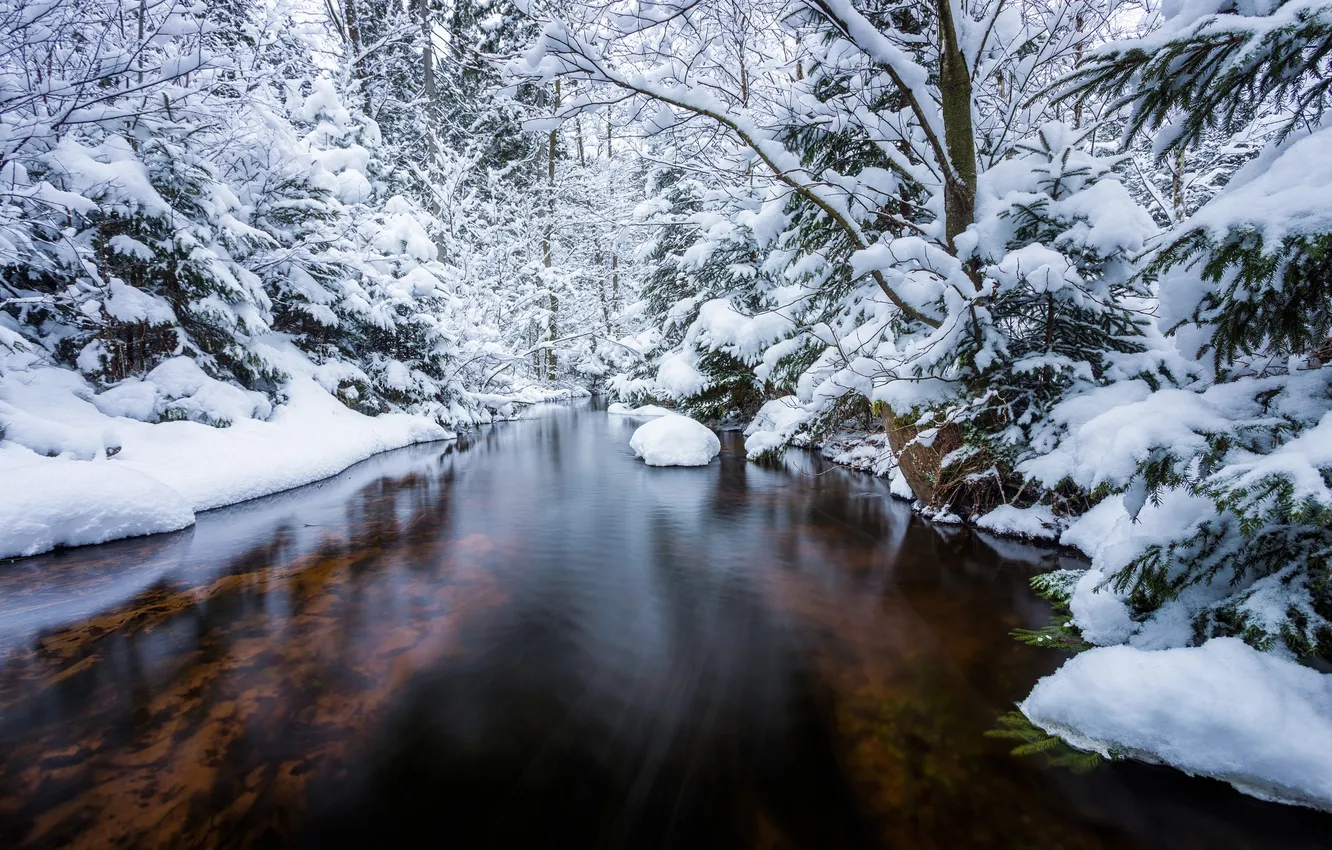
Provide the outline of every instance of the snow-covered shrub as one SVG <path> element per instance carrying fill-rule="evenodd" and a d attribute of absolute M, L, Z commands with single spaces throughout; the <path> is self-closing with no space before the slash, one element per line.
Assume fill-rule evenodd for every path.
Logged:
<path fill-rule="evenodd" d="M 762 198 L 727 192 L 667 169 L 654 175 L 656 197 L 642 205 L 640 213 L 662 227 L 658 236 L 643 249 L 650 269 L 641 289 L 649 322 L 650 347 L 627 375 L 613 380 L 610 387 L 626 398 L 667 400 L 708 421 L 751 419 L 768 395 L 775 378 L 768 356 L 774 344 L 788 337 L 795 327 L 774 296 L 779 282 L 772 265 L 772 209 L 766 209 Z"/>
<path fill-rule="evenodd" d="M 1192 631 L 1174 628 L 1172 643 L 1233 634 L 1264 650 L 1280 646 L 1297 656 L 1332 656 L 1332 589 L 1328 576 L 1332 499 L 1332 280 L 1326 251 L 1332 240 L 1330 132 L 1320 126 L 1328 68 L 1325 51 L 1312 49 L 1326 38 L 1326 3 L 1309 2 L 1219 11 L 1206 4 L 1176 8 L 1157 34 L 1107 49 L 1073 79 L 1073 93 L 1120 96 L 1132 109 L 1131 128 L 1159 131 L 1157 148 L 1165 154 L 1201 142 L 1214 127 L 1234 131 L 1253 113 L 1278 120 L 1282 129 L 1266 150 L 1237 173 L 1222 192 L 1170 231 L 1144 267 L 1159 288 L 1161 321 L 1195 379 L 1181 390 L 1125 387 L 1117 403 L 1082 413 L 1064 454 L 1076 458 L 1098 450 L 1105 459 L 1085 467 L 1081 483 L 1123 492 L 1123 512 L 1150 524 L 1153 512 L 1170 512 L 1171 526 L 1104 564 L 1110 588 L 1125 598 L 1140 633 L 1159 633 L 1164 622 L 1188 621 Z M 1126 423 L 1132 415 L 1135 439 L 1093 450 L 1091 440 L 1104 440 L 1112 421 Z"/>

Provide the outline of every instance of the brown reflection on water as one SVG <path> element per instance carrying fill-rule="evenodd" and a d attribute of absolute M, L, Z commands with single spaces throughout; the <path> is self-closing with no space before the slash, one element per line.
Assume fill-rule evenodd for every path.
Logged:
<path fill-rule="evenodd" d="M 424 549 L 436 547 L 448 519 L 446 499 L 424 497 L 448 484 L 408 475 L 375 481 L 348 500 L 345 523 L 298 547 L 290 528 L 277 528 L 271 539 L 230 557 L 219 575 L 203 585 L 163 579 L 106 612 L 42 635 L 23 651 L 11 651 L 0 674 L 0 708 L 5 745 L 0 756 L 0 846 L 141 847 L 245 846 L 263 838 L 290 834 L 305 814 L 305 785 L 315 773 L 334 779 L 347 774 L 349 749 L 381 713 L 394 690 L 425 664 L 456 652 L 459 621 L 503 604 L 505 596 L 484 565 L 497 547 L 477 534 L 448 547 L 449 557 L 422 569 Z M 97 549 L 90 549 L 83 567 L 98 568 Z M 113 553 L 104 567 L 114 569 L 120 559 Z"/>
<path fill-rule="evenodd" d="M 624 447 L 634 423 L 587 410 L 551 409 L 541 419 L 490 430 L 468 447 L 422 446 L 380 457 L 322 485 L 204 516 L 194 531 L 0 564 L 0 847 L 344 847 L 1019 848 L 1236 848 L 1329 846 L 1329 817 L 1259 802 L 1161 768 L 1117 764 L 1081 778 L 1007 755 L 1008 745 L 982 734 L 1061 659 L 1009 641 L 1008 630 L 1041 622 L 1046 612 L 1025 587 L 1030 574 L 1057 565 L 1059 554 L 922 526 L 875 481 L 794 455 L 781 470 L 749 465 L 733 435 L 719 461 L 703 470 L 647 470 Z"/>

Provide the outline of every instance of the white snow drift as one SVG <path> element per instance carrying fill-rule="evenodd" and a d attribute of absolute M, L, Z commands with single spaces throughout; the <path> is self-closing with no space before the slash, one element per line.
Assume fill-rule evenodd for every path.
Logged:
<path fill-rule="evenodd" d="M 0 557 L 34 555 L 61 545 L 95 544 L 119 538 L 179 530 L 195 523 L 194 511 L 182 495 L 164 484 L 119 462 L 105 461 L 67 461 L 34 464 L 0 471 Z"/>
<path fill-rule="evenodd" d="M 637 456 L 650 466 L 704 466 L 720 453 L 720 440 L 710 429 L 698 422 L 685 416 L 673 414 L 654 419 L 639 427 L 632 436 L 629 444 Z"/>
<path fill-rule="evenodd" d="M 183 528 L 193 523 L 195 512 L 256 498 L 331 476 L 376 453 L 417 442 L 450 438 L 454 435 L 426 418 L 393 413 L 370 418 L 347 408 L 308 376 L 295 377 L 286 387 L 288 401 L 273 412 L 263 397 L 211 379 L 188 360 L 169 361 L 140 381 L 126 381 L 99 396 L 76 372 L 32 363 L 18 364 L 14 356 L 0 379 L 0 557 L 28 556 L 60 546 L 82 545 Z M 150 423 L 118 414 L 159 415 L 165 410 L 209 422 L 231 421 L 223 428 L 186 420 Z M 272 411 L 269 421 L 247 418 Z"/>
<path fill-rule="evenodd" d="M 673 415 L 675 411 L 656 405 L 643 405 L 635 408 L 623 403 L 617 402 L 609 405 L 606 412 L 611 415 L 619 415 L 646 418 Z"/>
<path fill-rule="evenodd" d="M 1332 810 L 1332 678 L 1272 653 L 1258 652 L 1237 638 L 1216 638 L 1200 646 L 1146 651 L 1127 646 L 1109 646 L 1088 650 L 1068 660 L 1058 672 L 1041 680 L 1021 708 L 1034 723 L 1080 747 L 1105 754 L 1114 751 L 1151 761 L 1164 761 L 1187 772 L 1223 780 L 1256 797 Z"/>

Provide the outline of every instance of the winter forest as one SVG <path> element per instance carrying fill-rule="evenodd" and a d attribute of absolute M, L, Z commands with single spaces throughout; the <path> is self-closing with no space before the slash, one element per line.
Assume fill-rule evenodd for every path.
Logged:
<path fill-rule="evenodd" d="M 807 452 L 884 480 L 923 522 L 1059 547 L 1061 566 L 1029 582 L 1054 619 L 991 638 L 1059 661 L 997 725 L 995 734 L 1034 759 L 1165 763 L 1266 800 L 1332 811 L 1332 126 L 1332 2 L 1310 0 L 0 0 L 0 559 L 185 528 L 202 512 L 321 480 L 386 449 L 476 434 L 543 404 L 604 396 L 613 416 L 645 417 L 633 449 L 651 465 L 707 465 L 732 431 L 755 469 Z"/>

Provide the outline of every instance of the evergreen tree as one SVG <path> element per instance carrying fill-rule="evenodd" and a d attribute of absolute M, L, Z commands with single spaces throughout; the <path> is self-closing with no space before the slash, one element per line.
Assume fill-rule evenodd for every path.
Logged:
<path fill-rule="evenodd" d="M 1212 132 L 1240 133 L 1256 114 L 1276 122 L 1275 137 L 1260 156 L 1236 175 L 1216 198 L 1174 228 L 1146 265 L 1146 273 L 1159 282 L 1164 317 L 1182 348 L 1208 358 L 1211 372 L 1191 387 L 1216 415 L 1189 440 L 1154 445 L 1126 486 L 1134 514 L 1147 502 L 1204 495 L 1215 509 L 1187 524 L 1171 539 L 1148 547 L 1118 573 L 1114 583 L 1144 619 L 1183 595 L 1191 595 L 1197 635 L 1237 634 L 1263 649 L 1280 642 L 1297 655 L 1332 657 L 1332 590 L 1328 575 L 1332 522 L 1332 460 L 1324 450 L 1331 408 L 1332 296 L 1327 259 L 1332 233 L 1323 183 L 1330 167 L 1328 130 L 1321 125 L 1328 84 L 1326 6 L 1281 4 L 1216 12 L 1182 9 L 1150 38 L 1099 53 L 1069 84 L 1069 97 L 1113 96 L 1130 109 L 1129 130 L 1155 133 L 1162 157 L 1207 144 Z M 1194 589 L 1228 582 L 1230 592 L 1196 593 Z"/>
<path fill-rule="evenodd" d="M 1059 403 L 1133 373 L 1132 356 L 1145 350 L 1153 293 L 1136 274 L 1134 260 L 1156 227 L 1118 179 L 1112 162 L 1086 150 L 1086 132 L 1051 122 L 1015 150 L 1018 155 L 986 172 L 981 181 L 975 251 L 992 292 L 984 309 L 1003 343 L 989 350 L 968 336 L 959 345 L 963 357 L 977 364 L 971 406 L 948 413 L 951 420 L 964 424 L 964 443 L 950 466 L 956 487 L 1014 493 L 1024 489 L 1020 463 L 1050 451 L 1058 441 L 1058 431 L 1048 414 Z M 1026 487 L 1033 499 L 1059 499 L 1058 493 Z M 1058 504 L 1061 513 L 1079 511 L 1083 505 Z M 973 493 L 964 501 L 984 505 L 986 497 Z"/>
<path fill-rule="evenodd" d="M 751 418 L 765 398 L 764 381 L 754 374 L 766 346 L 728 334 L 727 322 L 748 324 L 750 317 L 774 305 L 769 295 L 774 283 L 765 264 L 768 251 L 758 243 L 751 228 L 733 223 L 735 205 L 755 207 L 755 199 L 731 197 L 667 167 L 652 175 L 657 200 L 650 220 L 660 228 L 645 250 L 649 272 L 643 283 L 644 315 L 653 322 L 647 359 L 635 365 L 633 373 L 613 385 L 623 397 L 669 402 L 705 420 L 720 421 Z"/>

